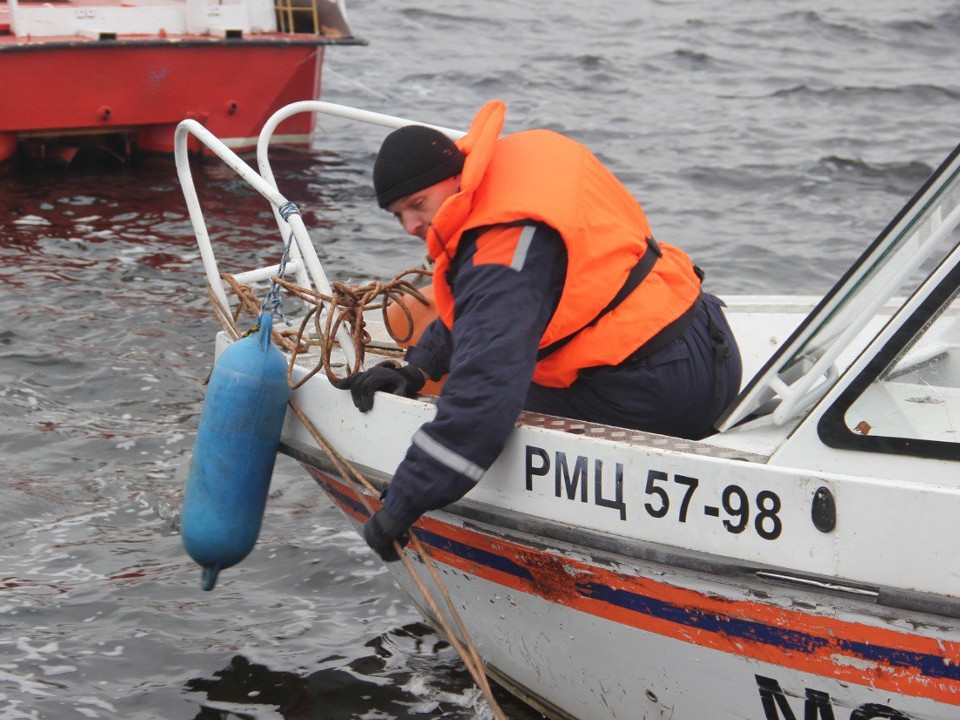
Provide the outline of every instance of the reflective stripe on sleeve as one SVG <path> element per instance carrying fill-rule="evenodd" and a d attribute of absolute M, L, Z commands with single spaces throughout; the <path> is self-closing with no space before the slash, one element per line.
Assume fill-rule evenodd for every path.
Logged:
<path fill-rule="evenodd" d="M 509 266 L 516 271 L 522 270 L 534 235 L 536 231 L 536 227 L 532 225 L 525 225 L 522 229 L 514 254 Z"/>
<path fill-rule="evenodd" d="M 412 443 L 418 447 L 435 461 L 475 482 L 479 481 L 485 471 L 484 469 L 434 440 L 421 429 L 416 432 L 412 439 Z"/>

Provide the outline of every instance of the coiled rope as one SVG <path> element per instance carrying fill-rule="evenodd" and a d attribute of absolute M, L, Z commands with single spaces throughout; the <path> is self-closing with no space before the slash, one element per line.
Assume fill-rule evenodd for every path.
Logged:
<path fill-rule="evenodd" d="M 414 331 L 413 315 L 401 300 L 407 294 L 427 306 L 428 301 L 408 277 L 429 275 L 428 271 L 421 268 L 407 269 L 385 284 L 376 281 L 364 286 L 353 286 L 338 282 L 330 284 L 333 294 L 329 296 L 284 280 L 283 274 L 292 237 L 287 243 L 277 276 L 272 277 L 269 294 L 275 297 L 274 311 L 279 309 L 281 287 L 305 302 L 309 308 L 295 333 L 273 329 L 272 338 L 275 343 L 289 352 L 288 385 L 294 390 L 322 370 L 335 386 L 340 379 L 334 371 L 331 359 L 336 344 L 335 339 L 341 326 L 346 322 L 354 348 L 355 364 L 347 370 L 347 376 L 359 371 L 372 340 L 363 319 L 366 312 L 380 309 L 388 332 L 397 344 L 409 341 Z M 431 592 L 416 572 L 413 563 L 395 540 L 394 548 L 447 638 L 460 657 L 477 686 L 483 694 L 495 720 L 507 720 L 493 695 L 479 654 L 430 556 L 412 530 L 409 545 L 416 552 L 438 589 L 459 633 L 459 637 L 450 627 Z M 378 491 L 351 463 L 338 453 L 319 431 L 299 405 L 291 397 L 289 405 L 319 446 L 327 455 L 342 477 L 358 489 L 358 496 L 370 515 L 375 511 L 363 489 L 376 497 Z M 220 276 L 231 287 L 239 301 L 233 314 L 221 305 L 208 285 L 208 293 L 217 316 L 226 332 L 236 339 L 242 336 L 237 323 L 242 313 L 256 317 L 273 299 L 259 304 L 251 286 L 239 284 L 234 277 L 225 273 Z M 299 356 L 314 347 L 320 347 L 320 360 L 298 381 L 293 380 L 293 371 Z M 395 302 L 403 310 L 407 325 L 405 334 L 399 336 L 387 318 L 387 309 Z M 401 352 L 379 349 L 380 354 L 397 355 Z M 308 336 L 307 329 L 312 324 L 314 336 Z"/>

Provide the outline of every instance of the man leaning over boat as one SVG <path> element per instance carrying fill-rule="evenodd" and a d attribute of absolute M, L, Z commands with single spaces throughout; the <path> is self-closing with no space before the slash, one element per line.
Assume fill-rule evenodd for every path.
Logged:
<path fill-rule="evenodd" d="M 499 455 L 522 409 L 685 438 L 702 438 L 738 392 L 741 379 L 741 355 L 718 298 L 701 291 L 702 274 L 682 250 L 654 240 L 642 207 L 584 145 L 549 130 L 530 130 L 500 137 L 506 109 L 501 101 L 490 101 L 478 112 L 467 135 L 455 143 L 438 130 L 412 124 L 394 131 L 382 143 L 373 171 L 378 204 L 395 215 L 407 233 L 423 238 L 434 264 L 433 288 L 438 316 L 405 355 L 406 365 L 381 364 L 343 381 L 361 412 L 370 410 L 376 390 L 414 397 L 429 379 L 447 376 L 437 403 L 437 416 L 418 430 L 384 497 L 384 506 L 364 524 L 364 539 L 386 561 L 398 559 L 393 545 L 424 512 L 451 504 L 469 491 Z"/>

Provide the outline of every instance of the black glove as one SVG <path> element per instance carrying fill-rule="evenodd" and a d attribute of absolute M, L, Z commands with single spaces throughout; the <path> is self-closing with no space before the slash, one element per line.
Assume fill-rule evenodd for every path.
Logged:
<path fill-rule="evenodd" d="M 373 407 L 375 394 L 379 389 L 394 394 L 412 398 L 423 388 L 426 379 L 421 371 L 414 365 L 397 366 L 388 360 L 368 370 L 358 373 L 337 383 L 340 389 L 349 389 L 355 406 L 362 412 L 367 412 Z"/>
<path fill-rule="evenodd" d="M 398 561 L 400 558 L 393 544 L 396 540 L 403 548 L 409 541 L 408 524 L 397 521 L 386 508 L 381 508 L 364 523 L 362 532 L 365 542 L 386 562 Z"/>

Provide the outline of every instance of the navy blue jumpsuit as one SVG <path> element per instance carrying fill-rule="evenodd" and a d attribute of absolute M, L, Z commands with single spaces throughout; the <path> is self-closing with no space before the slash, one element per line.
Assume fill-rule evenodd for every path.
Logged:
<path fill-rule="evenodd" d="M 437 404 L 437 415 L 416 432 L 390 486 L 384 505 L 400 523 L 413 523 L 422 513 L 454 502 L 468 492 L 497 458 L 522 409 L 687 438 L 703 437 L 740 389 L 741 357 L 717 298 L 703 293 L 688 327 L 669 344 L 652 352 L 629 357 L 619 365 L 584 369 L 570 388 L 549 388 L 532 383 L 539 342 L 558 303 L 566 274 L 566 249 L 557 231 L 538 224 L 531 243 L 510 266 L 477 262 L 475 236 L 464 235 L 447 276 L 454 298 L 454 320 L 451 332 L 438 320 L 431 324 L 405 358 L 436 380 L 449 372 Z"/>

